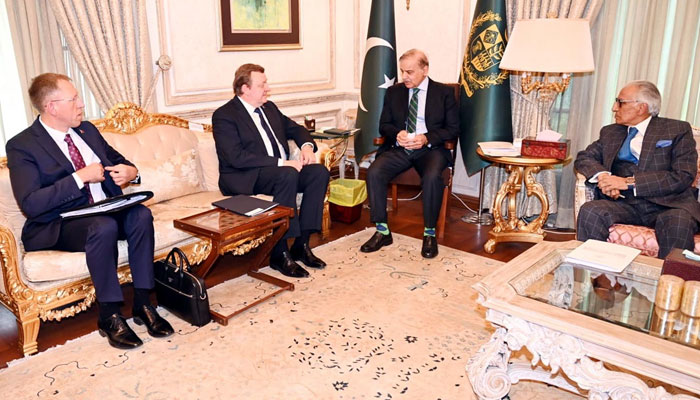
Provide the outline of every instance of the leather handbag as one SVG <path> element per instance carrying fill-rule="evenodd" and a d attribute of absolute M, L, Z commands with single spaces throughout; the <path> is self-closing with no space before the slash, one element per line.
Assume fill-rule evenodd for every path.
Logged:
<path fill-rule="evenodd" d="M 196 326 L 206 325 L 211 319 L 209 311 L 209 301 L 203 279 L 190 272 L 190 264 L 185 254 L 179 248 L 174 247 L 166 258 L 155 262 L 154 266 L 155 288 L 158 304 L 162 306 L 180 318 Z"/>

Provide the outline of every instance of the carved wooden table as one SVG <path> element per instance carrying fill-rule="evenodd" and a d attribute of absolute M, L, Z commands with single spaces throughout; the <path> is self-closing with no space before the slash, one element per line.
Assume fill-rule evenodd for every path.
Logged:
<path fill-rule="evenodd" d="M 653 303 L 662 260 L 639 255 L 621 274 L 603 273 L 611 282 L 610 288 L 599 287 L 597 279 L 602 273 L 564 262 L 567 253 L 581 243 L 576 241 L 563 242 L 541 242 L 472 286 L 479 294 L 479 303 L 487 308 L 486 318 L 497 328 L 490 340 L 468 361 L 467 372 L 474 391 L 480 399 L 501 399 L 508 394 L 512 385 L 523 379 L 545 382 L 592 399 L 698 399 L 689 393 L 700 394 L 700 343 L 697 335 L 700 328 L 700 319 L 681 315 L 663 316 Z M 530 363 L 509 360 L 512 353 L 526 348 L 531 356 Z"/>
<path fill-rule="evenodd" d="M 571 160 L 571 156 L 564 160 L 549 158 L 536 158 L 517 156 L 493 156 L 485 155 L 479 147 L 476 153 L 482 158 L 487 161 L 503 165 L 509 174 L 508 178 L 501 186 L 495 198 L 492 210 L 494 221 L 494 226 L 489 233 L 490 238 L 484 246 L 485 251 L 490 254 L 494 253 L 496 244 L 500 242 L 521 242 L 540 243 L 546 234 L 542 228 L 547 219 L 549 211 L 549 203 L 543 186 L 535 180 L 534 174 L 545 168 L 550 168 L 559 164 L 568 164 Z M 521 189 L 523 182 L 525 182 L 527 196 L 535 196 L 542 204 L 540 215 L 528 223 L 518 218 L 516 211 L 516 202 L 517 196 Z M 502 215 L 502 205 L 507 198 L 507 219 Z"/>
<path fill-rule="evenodd" d="M 246 274 L 251 277 L 277 286 L 279 289 L 263 297 L 228 315 L 223 315 L 214 311 L 210 311 L 214 320 L 225 326 L 230 318 L 272 297 L 285 290 L 294 291 L 294 284 L 260 272 L 260 268 L 265 267 L 270 252 L 275 243 L 280 240 L 289 227 L 289 218 L 293 216 L 293 209 L 279 205 L 268 211 L 252 217 L 242 216 L 220 208 L 216 208 L 188 217 L 174 220 L 174 227 L 201 236 L 211 239 L 212 247 L 210 254 L 206 259 L 192 271 L 202 278 L 206 276 L 220 256 L 228 252 L 236 254 L 243 254 L 255 247 L 259 247 L 247 269 Z"/>

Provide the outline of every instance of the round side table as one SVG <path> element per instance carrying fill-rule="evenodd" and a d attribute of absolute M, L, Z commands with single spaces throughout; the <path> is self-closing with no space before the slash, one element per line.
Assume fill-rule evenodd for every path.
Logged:
<path fill-rule="evenodd" d="M 537 243 L 543 240 L 545 233 L 542 228 L 547 218 L 549 211 L 549 203 L 543 186 L 535 180 L 534 174 L 543 169 L 550 168 L 558 164 L 567 165 L 571 160 L 571 155 L 563 160 L 551 158 L 537 158 L 517 156 L 492 156 L 484 154 L 481 149 L 477 147 L 477 154 L 486 161 L 503 165 L 509 174 L 508 178 L 501 186 L 496 196 L 492 210 L 494 221 L 494 226 L 489 233 L 490 238 L 484 246 L 484 250 L 490 254 L 494 253 L 496 244 L 502 242 L 522 242 Z M 521 189 L 524 180 L 527 196 L 535 196 L 542 204 L 540 215 L 528 224 L 516 216 L 516 201 L 518 193 Z M 507 219 L 501 212 L 503 204 L 507 199 Z"/>

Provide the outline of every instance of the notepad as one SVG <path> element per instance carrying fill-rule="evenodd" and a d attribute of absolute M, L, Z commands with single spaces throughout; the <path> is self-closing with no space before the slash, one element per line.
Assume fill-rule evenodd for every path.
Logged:
<path fill-rule="evenodd" d="M 520 150 L 515 147 L 513 143 L 509 142 L 499 141 L 492 141 L 490 142 L 478 142 L 478 144 L 484 154 L 490 156 L 520 156 Z"/>
<path fill-rule="evenodd" d="M 137 192 L 111 197 L 95 203 L 83 206 L 61 213 L 60 216 L 65 219 L 97 215 L 116 212 L 140 203 L 144 202 L 153 197 L 153 192 L 149 191 L 141 191 Z"/>
<path fill-rule="evenodd" d="M 593 268 L 601 271 L 618 273 L 623 271 L 641 251 L 634 248 L 607 242 L 590 239 L 572 251 L 565 257 L 565 261 L 573 264 L 577 264 Z"/>
<path fill-rule="evenodd" d="M 258 215 L 271 209 L 278 205 L 278 203 L 261 199 L 246 195 L 238 195 L 214 202 L 211 204 L 238 214 L 250 217 Z"/>

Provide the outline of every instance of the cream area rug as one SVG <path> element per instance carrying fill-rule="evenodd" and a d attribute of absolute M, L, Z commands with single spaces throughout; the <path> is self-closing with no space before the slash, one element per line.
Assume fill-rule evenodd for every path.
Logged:
<path fill-rule="evenodd" d="M 39 354 L 14 362 L 0 373 L 0 391 L 5 399 L 53 398 L 72 399 L 474 399 L 465 369 L 468 360 L 488 339 L 493 331 L 484 318 L 484 310 L 476 305 L 476 293 L 469 287 L 503 263 L 441 246 L 439 257 L 425 261 L 420 255 L 421 240 L 395 234 L 393 245 L 371 254 L 359 253 L 359 247 L 373 232 L 367 229 L 315 249 L 315 253 L 330 264 L 323 270 L 310 270 L 311 278 L 295 280 L 296 291 L 285 292 L 231 319 L 226 327 L 212 322 L 201 328 L 193 327 L 162 310 L 162 314 L 173 323 L 177 334 L 165 339 L 155 339 L 148 336 L 144 328 L 128 321 L 145 343 L 141 348 L 125 351 L 112 348 L 95 332 Z M 210 289 L 211 305 L 222 312 L 239 307 L 274 289 L 245 275 Z M 546 385 L 522 382 L 513 387 L 510 399 L 550 399 L 575 397 Z M 264 272 L 286 278 L 267 268 Z"/>

